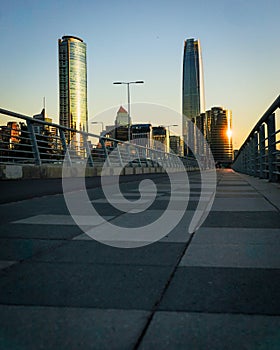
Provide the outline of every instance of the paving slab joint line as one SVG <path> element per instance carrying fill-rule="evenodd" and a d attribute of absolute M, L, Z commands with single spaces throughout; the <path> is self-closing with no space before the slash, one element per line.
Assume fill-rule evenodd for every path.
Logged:
<path fill-rule="evenodd" d="M 47 252 L 51 251 L 51 249 L 56 249 L 61 247 L 66 244 L 70 242 L 72 240 L 66 240 L 55 246 L 52 246 L 40 249 L 38 252 L 26 258 L 18 260 L 17 261 L 15 264 L 8 265 L 8 266 L 0 270 L 0 274 L 5 274 L 9 271 L 6 270 L 8 270 L 16 265 L 21 264 L 25 262 L 32 262 L 32 259 L 46 253 Z"/>
<path fill-rule="evenodd" d="M 53 249 L 61 248 L 61 247 L 66 245 L 73 241 L 73 237 L 71 238 L 65 239 L 59 244 L 55 246 L 48 247 L 44 249 L 40 250 L 35 254 L 22 260 L 18 261 L 19 263 L 32 261 L 34 257 L 38 257 L 41 255 L 51 251 Z M 113 218 L 106 220 L 109 221 L 113 220 L 117 217 L 123 215 L 123 213 L 119 213 L 121 214 L 114 216 Z M 101 226 L 103 223 L 100 224 L 93 227 Z M 11 267 L 9 266 L 4 269 Z M 76 237 L 80 235 L 75 236 Z M 46 240 L 48 240 L 47 238 Z"/>
<path fill-rule="evenodd" d="M 133 350 L 137 350 L 141 344 L 149 327 L 158 308 L 175 274 L 182 259 L 191 243 L 193 238 L 195 234 L 195 232 L 193 232 L 190 236 L 190 237 L 183 251 L 179 257 L 177 262 L 167 281 L 159 298 L 155 303 L 153 307 L 145 325 L 139 337 L 136 342 L 135 347 L 134 345 Z"/>
<path fill-rule="evenodd" d="M 280 212 L 280 208 L 272 202 L 270 201 L 268 197 L 267 197 L 259 190 L 251 183 L 244 177 L 243 178 L 242 174 L 236 173 L 245 180 L 248 184 L 250 186 L 259 194 L 271 205 L 279 212 Z"/>
<path fill-rule="evenodd" d="M 217 173 L 217 182 L 216 186 L 217 188 L 219 184 L 225 176 L 224 172 L 223 174 Z"/>

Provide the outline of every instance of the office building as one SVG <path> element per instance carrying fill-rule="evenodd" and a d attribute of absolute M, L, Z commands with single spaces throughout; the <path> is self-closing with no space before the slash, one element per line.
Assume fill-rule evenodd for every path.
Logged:
<path fill-rule="evenodd" d="M 44 125 L 40 123 L 33 123 L 34 131 L 37 134 L 44 134 L 50 135 L 57 136 L 57 128 L 53 126 L 45 125 Z M 34 115 L 33 116 L 34 119 L 51 123 L 53 122 L 52 118 L 47 117 L 46 111 L 44 107 L 41 112 L 41 113 Z"/>
<path fill-rule="evenodd" d="M 181 136 L 173 135 L 169 135 L 169 142 L 170 152 L 172 152 L 179 156 L 183 156 L 184 150 L 184 144 L 183 139 Z"/>
<path fill-rule="evenodd" d="M 168 131 L 166 127 L 162 126 L 154 126 L 156 127 L 152 127 L 152 138 L 154 142 L 153 143 L 153 148 L 156 149 L 166 152 L 169 152 L 169 146 Z"/>
<path fill-rule="evenodd" d="M 146 147 L 151 148 L 152 144 L 152 125 L 150 124 L 132 124 L 131 129 L 131 139 L 134 145 L 135 144 L 144 147 Z"/>
<path fill-rule="evenodd" d="M 60 125 L 61 125 L 83 131 L 88 131 L 87 93 L 87 73 L 86 50 L 86 45 L 81 38 L 70 36 L 64 36 L 58 40 L 59 60 L 59 105 L 60 110 L 59 115 Z M 67 139 L 68 143 L 71 140 L 72 136 L 68 134 Z"/>
<path fill-rule="evenodd" d="M 207 152 L 207 148 L 205 140 L 206 140 L 206 127 L 205 123 L 206 121 L 205 117 L 205 113 L 201 113 L 200 115 L 192 119 L 193 122 L 195 126 L 194 130 L 195 138 L 194 136 L 195 142 L 195 148 L 196 156 L 206 156 Z"/>
<path fill-rule="evenodd" d="M 205 129 L 204 134 L 209 145 L 215 161 L 225 165 L 229 165 L 232 161 L 233 151 L 231 129 L 232 131 L 232 114 L 230 110 L 223 109 L 222 107 L 214 107 L 210 109 L 212 110 L 207 110 L 204 116 L 201 116 L 205 118 L 204 125 Z"/>
<path fill-rule="evenodd" d="M 127 111 L 121 106 L 118 111 L 117 114 L 115 121 L 115 134 L 114 138 L 123 141 L 128 141 L 130 138 L 131 140 L 131 128 L 130 130 L 131 121 L 130 117 Z M 129 138 L 129 134 L 130 132 L 130 136 Z"/>
<path fill-rule="evenodd" d="M 118 111 L 117 114 L 115 122 L 116 127 L 117 126 L 126 126 L 131 125 L 131 120 L 129 115 L 126 109 L 121 106 Z"/>
<path fill-rule="evenodd" d="M 20 141 L 20 130 L 21 132 L 20 125 L 16 122 L 11 121 L 6 123 L 8 124 L 6 125 L 0 126 L 0 150 L 9 149 L 14 149 Z"/>
<path fill-rule="evenodd" d="M 192 39 L 186 39 L 184 43 L 183 66 L 182 96 L 182 135 L 186 144 L 192 144 L 194 149 L 195 147 L 194 130 L 191 124 L 187 123 L 192 121 L 203 112 L 205 108 L 204 95 L 203 69 L 202 60 L 201 49 L 199 40 Z"/>

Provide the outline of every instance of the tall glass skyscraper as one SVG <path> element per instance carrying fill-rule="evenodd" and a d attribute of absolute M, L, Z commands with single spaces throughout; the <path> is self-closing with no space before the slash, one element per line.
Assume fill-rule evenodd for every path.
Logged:
<path fill-rule="evenodd" d="M 60 118 L 60 124 L 64 126 L 84 131 L 88 131 L 87 95 L 87 74 L 86 51 L 86 45 L 81 38 L 71 36 L 64 36 L 58 40 L 59 58 L 59 92 Z M 68 134 L 68 142 L 70 137 Z"/>
<path fill-rule="evenodd" d="M 202 61 L 201 49 L 199 40 L 191 39 L 185 40 L 184 45 L 183 68 L 182 97 L 182 132 L 185 143 L 190 144 L 192 138 L 193 130 L 192 128 L 188 127 L 188 121 L 192 121 L 203 112 L 205 108 L 204 93 L 203 68 Z"/>

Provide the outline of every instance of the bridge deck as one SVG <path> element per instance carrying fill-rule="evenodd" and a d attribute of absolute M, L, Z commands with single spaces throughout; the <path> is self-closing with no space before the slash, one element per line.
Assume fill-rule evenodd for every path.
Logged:
<path fill-rule="evenodd" d="M 92 240 L 77 227 L 69 215 L 62 194 L 53 194 L 22 200 L 1 204 L 0 255 L 0 349 L 180 349 L 280 349 L 280 186 L 235 173 L 230 170 L 219 170 L 217 191 L 212 210 L 200 229 L 193 235 L 187 233 L 184 221 L 159 242 L 144 247 L 132 249 L 118 249 Z M 130 227 L 132 223 L 129 217 L 107 206 L 102 198 L 100 189 L 96 187 L 89 190 L 91 198 L 101 214 L 113 223 Z M 154 206 L 150 207 L 146 213 L 138 217 L 139 222 L 156 218 L 158 210 L 164 210 L 169 188 L 165 178 L 158 175 L 157 180 L 161 193 Z M 137 181 L 123 184 L 127 198 L 134 198 L 137 188 Z M 190 199 L 189 211 L 195 210 L 195 193 Z M 195 185 L 198 174 L 193 174 L 192 179 Z M 7 182 L 6 187 L 12 186 L 12 182 Z"/>

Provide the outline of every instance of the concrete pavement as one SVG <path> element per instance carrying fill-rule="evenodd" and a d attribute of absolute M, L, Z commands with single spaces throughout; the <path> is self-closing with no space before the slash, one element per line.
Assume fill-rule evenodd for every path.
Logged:
<path fill-rule="evenodd" d="M 280 186 L 226 170 L 219 170 L 217 192 L 211 212 L 202 226 L 195 234 L 187 234 L 185 219 L 169 234 L 159 242 L 139 248 L 129 249 L 114 248 L 91 239 L 78 227 L 69 215 L 62 194 L 52 194 L 1 204 L 0 251 L 0 349 L 196 349 L 280 349 L 280 337 Z M 155 202 L 145 213 L 135 216 L 135 220 L 107 204 L 99 187 L 93 186 L 88 191 L 90 198 L 100 214 L 113 223 L 129 228 L 141 221 L 151 222 L 163 212 L 170 197 L 170 186 L 165 175 L 152 176 L 158 188 L 158 196 Z M 188 211 L 193 213 L 198 201 L 199 175 L 195 173 L 190 175 L 191 189 Z M 137 199 L 138 182 L 132 181 L 120 185 L 127 198 Z"/>

